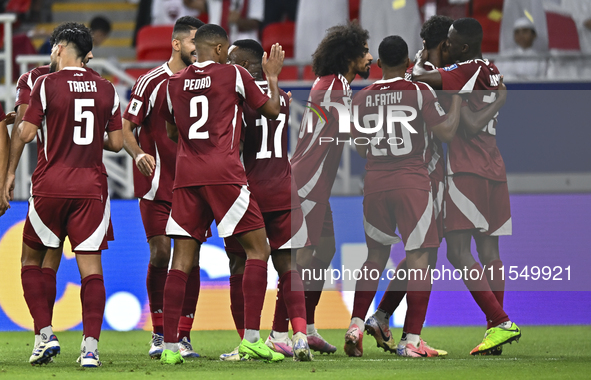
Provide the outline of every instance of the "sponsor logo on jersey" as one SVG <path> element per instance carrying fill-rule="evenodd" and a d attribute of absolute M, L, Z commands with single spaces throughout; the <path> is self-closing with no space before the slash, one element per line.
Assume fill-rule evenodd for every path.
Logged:
<path fill-rule="evenodd" d="M 453 65 L 446 67 L 443 68 L 445 72 L 446 71 L 452 71 L 458 68 L 458 65 L 457 64 L 453 64 Z"/>
<path fill-rule="evenodd" d="M 440 104 L 439 102 L 435 102 L 434 104 L 437 111 L 440 117 L 445 115 L 445 111 L 444 110 Z"/>
<path fill-rule="evenodd" d="M 133 99 L 129 107 L 129 108 L 128 112 L 133 115 L 136 116 L 138 115 L 139 111 L 140 110 L 143 103 L 137 99 Z"/>

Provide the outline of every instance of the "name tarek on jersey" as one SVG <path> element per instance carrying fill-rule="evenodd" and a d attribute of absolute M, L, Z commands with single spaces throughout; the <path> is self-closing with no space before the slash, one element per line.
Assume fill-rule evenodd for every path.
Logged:
<path fill-rule="evenodd" d="M 69 85 L 70 92 L 97 92 L 97 86 L 95 81 L 66 81 Z"/>
<path fill-rule="evenodd" d="M 371 94 L 366 97 L 366 107 L 380 106 L 383 105 L 397 104 L 401 103 L 402 99 L 402 94 L 401 90 L 396 92 L 387 92 L 379 94 Z"/>
<path fill-rule="evenodd" d="M 193 79 L 185 79 L 184 84 L 183 90 L 186 91 L 190 91 L 199 90 L 203 89 L 208 88 L 211 86 L 211 76 L 207 76 L 203 78 Z"/>

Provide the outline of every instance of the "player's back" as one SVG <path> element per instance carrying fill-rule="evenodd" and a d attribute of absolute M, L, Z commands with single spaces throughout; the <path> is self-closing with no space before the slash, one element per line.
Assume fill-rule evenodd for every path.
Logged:
<path fill-rule="evenodd" d="M 83 68 L 65 68 L 57 72 L 40 77 L 35 84 L 28 109 L 24 119 L 41 127 L 44 155 L 39 159 L 46 161 L 45 166 L 39 165 L 33 174 L 33 195 L 74 198 L 102 198 L 100 176 L 102 172 L 102 154 L 104 134 L 106 130 L 120 129 L 121 125 L 118 96 L 112 84 Z"/>
<path fill-rule="evenodd" d="M 280 89 L 280 103 L 281 109 L 278 118 L 274 120 L 269 119 L 261 115 L 247 105 L 244 106 L 244 119 L 246 126 L 244 130 L 244 138 L 243 159 L 250 190 L 258 201 L 261 212 L 267 212 L 287 209 L 291 208 L 291 168 L 287 152 L 288 132 L 287 123 L 289 119 L 289 97 L 284 91 Z M 266 81 L 255 82 L 265 91 L 269 88 Z"/>
<path fill-rule="evenodd" d="M 258 109 L 270 98 L 255 84 L 251 76 L 244 68 L 234 65 L 224 65 L 208 61 L 193 64 L 170 78 L 168 86 L 168 112 L 173 116 L 179 135 L 175 181 L 174 188 L 218 184 L 246 184 L 246 177 L 239 156 L 239 146 L 244 99 Z"/>
<path fill-rule="evenodd" d="M 327 75 L 317 78 L 313 85 L 307 102 L 307 106 L 303 115 L 295 151 L 291 160 L 293 173 L 298 189 L 298 196 L 320 202 L 327 202 L 337 173 L 344 145 L 335 143 L 337 139 L 348 140 L 348 134 L 339 132 L 339 116 L 335 106 L 328 109 L 320 104 L 327 102 L 339 103 L 349 108 L 352 92 L 348 81 L 341 75 Z M 322 138 L 335 139 L 332 143 L 320 143 Z"/>

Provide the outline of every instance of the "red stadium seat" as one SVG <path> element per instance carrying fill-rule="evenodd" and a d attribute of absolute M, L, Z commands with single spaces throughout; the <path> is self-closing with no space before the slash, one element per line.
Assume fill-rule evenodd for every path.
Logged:
<path fill-rule="evenodd" d="M 298 66 L 283 66 L 278 78 L 280 80 L 298 80 L 299 78 L 298 72 L 299 70 Z"/>
<path fill-rule="evenodd" d="M 349 18 L 350 20 L 354 20 L 359 19 L 360 0 L 349 0 Z"/>
<path fill-rule="evenodd" d="M 382 70 L 378 67 L 377 63 L 375 63 L 371 65 L 369 79 L 376 80 L 378 80 L 382 78 Z"/>
<path fill-rule="evenodd" d="M 262 34 L 262 45 L 265 51 L 269 52 L 271 47 L 275 43 L 279 43 L 283 48 L 286 58 L 294 58 L 294 37 L 295 23 L 291 21 L 284 21 L 286 22 L 271 23 L 264 28 Z"/>
<path fill-rule="evenodd" d="M 579 35 L 578 32 L 577 27 L 573 19 L 569 16 L 551 12 L 546 12 L 547 26 L 548 28 L 549 50 L 567 50 L 580 51 Z"/>
<path fill-rule="evenodd" d="M 140 29 L 137 35 L 136 50 L 136 58 L 140 61 L 162 61 L 170 58 L 171 50 L 171 37 L 173 30 L 173 25 L 165 25 L 153 26 L 149 25 Z"/>
<path fill-rule="evenodd" d="M 312 66 L 308 65 L 304 67 L 303 76 L 303 80 L 314 80 L 316 79 L 316 75 L 314 73 L 312 69 Z"/>
<path fill-rule="evenodd" d="M 131 69 L 126 69 L 125 72 L 136 79 L 140 77 L 142 75 L 146 73 L 152 69 L 150 68 L 129 68 Z"/>

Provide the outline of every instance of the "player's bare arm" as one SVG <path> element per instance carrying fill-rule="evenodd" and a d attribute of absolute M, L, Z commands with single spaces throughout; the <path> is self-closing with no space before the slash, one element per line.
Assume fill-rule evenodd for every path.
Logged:
<path fill-rule="evenodd" d="M 27 143 L 31 142 L 35 137 L 39 128 L 38 126 L 31 123 L 27 121 L 22 121 L 24 122 L 21 122 L 18 128 L 19 132 L 19 137 L 22 142 L 26 144 Z"/>
<path fill-rule="evenodd" d="M 425 69 L 424 65 L 427 60 L 428 54 L 427 50 L 424 49 L 420 51 L 420 54 L 417 53 L 418 59 L 413 69 L 412 77 L 413 81 L 420 81 L 428 84 L 432 87 L 437 90 L 442 90 L 442 80 L 441 75 L 438 70 L 429 71 Z"/>
<path fill-rule="evenodd" d="M 0 197 L 0 216 L 4 214 L 9 207 L 8 198 L 5 188 L 5 183 L 8 161 L 9 157 L 10 141 L 6 124 L 6 119 L 0 121 L 0 190 L 2 190 Z"/>
<path fill-rule="evenodd" d="M 262 106 L 258 110 L 259 113 L 270 119 L 276 119 L 280 112 L 280 94 L 278 84 L 278 76 L 281 71 L 283 64 L 285 53 L 277 42 L 271 48 L 269 56 L 265 53 L 263 56 L 262 62 L 263 70 L 267 78 L 267 83 L 268 81 L 270 99 Z"/>
<path fill-rule="evenodd" d="M 447 114 L 448 116 L 447 120 L 442 123 L 437 125 L 432 128 L 433 133 L 443 142 L 450 143 L 455 135 L 459 124 L 461 115 L 460 114 L 461 109 L 462 99 L 459 95 L 452 95 L 452 103 L 450 108 Z"/>
<path fill-rule="evenodd" d="M 103 149 L 115 152 L 119 152 L 123 146 L 123 135 L 120 129 L 115 131 L 107 132 L 103 144 Z"/>
<path fill-rule="evenodd" d="M 485 108 L 477 112 L 473 112 L 467 107 L 462 107 L 461 114 L 462 127 L 468 135 L 473 135 L 478 134 L 489 121 L 496 116 L 499 111 L 505 104 L 507 97 L 507 89 L 503 82 L 503 76 L 501 76 L 497 98 L 494 102 Z"/>
<path fill-rule="evenodd" d="M 170 139 L 176 143 L 178 143 L 178 129 L 176 125 L 177 124 L 173 124 L 167 121 L 166 126 L 167 131 L 167 135 L 169 138 Z"/>
<path fill-rule="evenodd" d="M 10 151 L 6 179 L 5 193 L 8 200 L 13 200 L 13 196 L 15 184 L 15 173 L 25 144 L 20 139 L 20 135 L 18 130 L 26 111 L 28 107 L 28 104 L 20 104 L 17 108 L 10 145 Z"/>
<path fill-rule="evenodd" d="M 155 160 L 153 156 L 145 153 L 138 144 L 133 132 L 137 126 L 136 124 L 124 118 L 122 119 L 123 146 L 126 151 L 134 160 L 139 171 L 145 176 L 151 176 L 155 167 Z"/>

